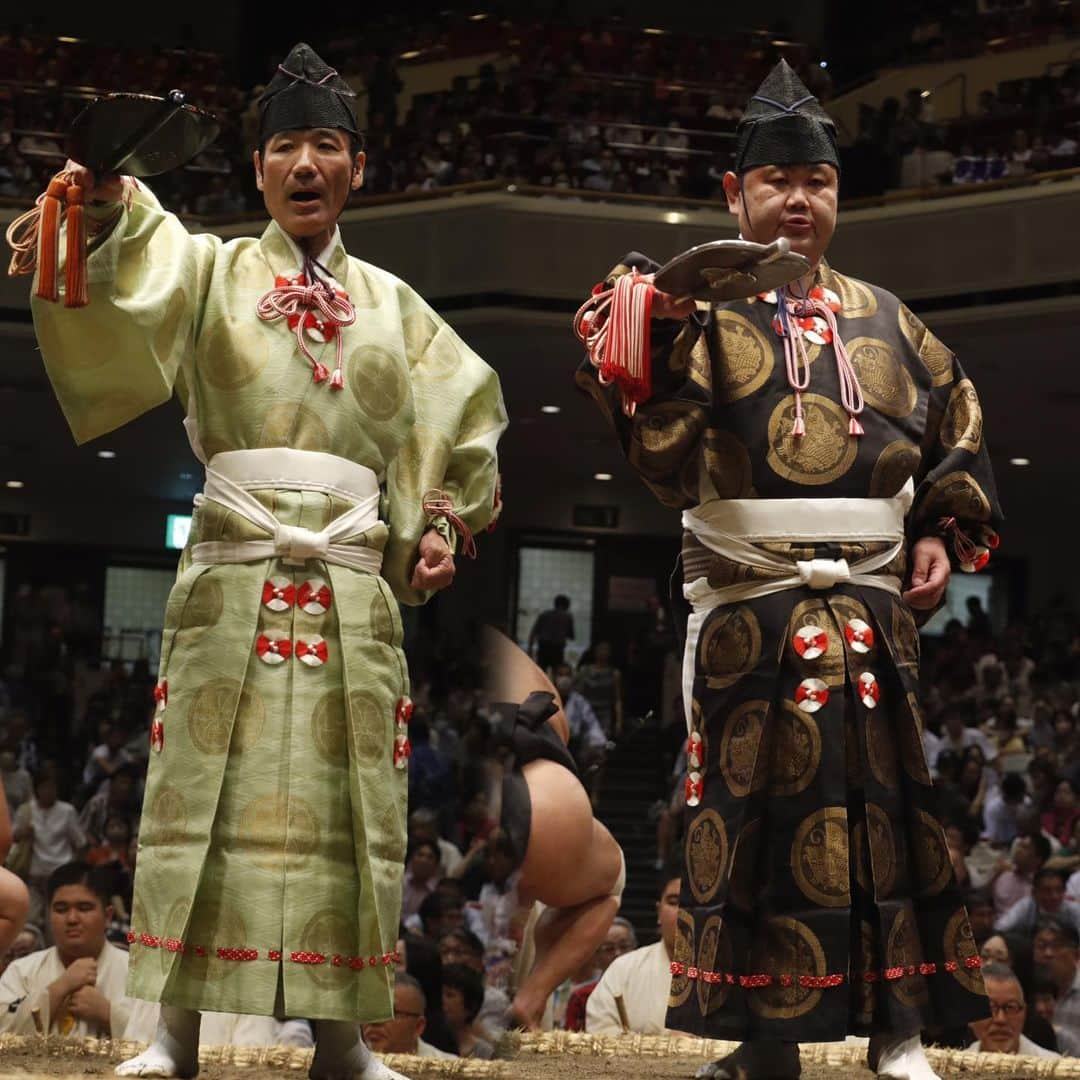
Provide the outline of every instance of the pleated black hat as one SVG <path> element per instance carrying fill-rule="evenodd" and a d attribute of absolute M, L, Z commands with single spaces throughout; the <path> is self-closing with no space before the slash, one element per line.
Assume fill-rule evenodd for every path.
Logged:
<path fill-rule="evenodd" d="M 740 175 L 750 169 L 767 165 L 827 163 L 840 170 L 835 123 L 785 60 L 781 59 L 767 76 L 751 99 L 737 129 L 734 171 Z"/>
<path fill-rule="evenodd" d="M 355 106 L 355 93 L 333 68 L 329 67 L 308 44 L 299 42 L 279 66 L 260 99 L 260 147 L 272 136 L 282 131 L 317 128 L 340 128 L 359 138 Z"/>

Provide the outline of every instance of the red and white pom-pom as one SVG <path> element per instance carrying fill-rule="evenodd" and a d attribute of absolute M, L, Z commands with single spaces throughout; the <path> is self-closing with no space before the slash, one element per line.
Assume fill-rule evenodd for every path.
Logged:
<path fill-rule="evenodd" d="M 406 768 L 411 754 L 411 745 L 407 735 L 400 734 L 395 737 L 393 756 L 394 767 L 400 770 Z"/>
<path fill-rule="evenodd" d="M 155 753 L 161 753 L 163 749 L 164 739 L 164 723 L 160 716 L 155 716 L 151 724 L 150 742 L 151 748 Z"/>
<path fill-rule="evenodd" d="M 881 696 L 880 686 L 875 676 L 870 672 L 862 672 L 858 678 L 858 692 L 863 705 L 868 709 L 876 708 Z"/>
<path fill-rule="evenodd" d="M 793 635 L 792 642 L 795 652 L 803 659 L 808 661 L 816 659 L 823 655 L 828 649 L 828 635 L 821 627 L 810 625 L 801 627 Z"/>
<path fill-rule="evenodd" d="M 635 270 L 620 276 L 609 290 L 602 284 L 595 287 L 592 294 L 575 315 L 574 331 L 583 343 L 602 385 L 616 385 L 620 393 L 624 413 L 632 417 L 637 406 L 651 398 L 651 310 L 656 288 Z"/>
<path fill-rule="evenodd" d="M 295 586 L 286 578 L 278 576 L 271 578 L 264 582 L 262 594 L 262 602 L 270 611 L 281 612 L 290 609 L 295 601 Z"/>
<path fill-rule="evenodd" d="M 873 648 L 875 639 L 872 627 L 861 619 L 853 618 L 846 623 L 845 630 L 845 637 L 852 650 L 858 653 L 867 653 Z"/>
<path fill-rule="evenodd" d="M 795 693 L 795 702 L 802 711 L 809 713 L 814 713 L 824 706 L 829 700 L 829 688 L 825 682 L 816 678 L 803 679 L 797 687 Z"/>
<path fill-rule="evenodd" d="M 415 705 L 409 696 L 405 695 L 400 698 L 396 704 L 395 709 L 395 722 L 397 727 L 402 728 L 407 727 L 413 716 Z"/>
<path fill-rule="evenodd" d="M 685 797 L 686 805 L 690 807 L 695 807 L 699 805 L 703 794 L 703 781 L 700 773 L 692 770 L 689 774 L 685 782 Z"/>
<path fill-rule="evenodd" d="M 154 696 L 155 700 L 158 704 L 159 709 L 167 705 L 168 699 L 168 683 L 166 679 L 156 686 L 154 690 Z"/>
<path fill-rule="evenodd" d="M 295 647 L 295 653 L 298 660 L 310 667 L 323 666 L 328 660 L 328 644 L 321 636 L 316 635 L 304 640 L 297 640 Z"/>
<path fill-rule="evenodd" d="M 314 578 L 306 581 L 302 584 L 296 595 L 296 603 L 306 614 L 317 615 L 323 614 L 330 609 L 332 601 L 332 594 L 326 582 L 321 578 Z"/>
<path fill-rule="evenodd" d="M 271 665 L 281 664 L 292 656 L 292 641 L 285 635 L 276 631 L 269 631 L 259 635 L 256 640 L 255 649 L 257 656 L 264 662 Z"/>

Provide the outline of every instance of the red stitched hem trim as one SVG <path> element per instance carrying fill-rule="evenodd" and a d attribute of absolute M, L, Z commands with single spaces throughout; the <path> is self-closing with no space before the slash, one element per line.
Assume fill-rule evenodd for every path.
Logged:
<path fill-rule="evenodd" d="M 366 967 L 391 966 L 400 962 L 400 953 L 388 951 L 381 956 L 373 955 L 369 958 L 297 950 L 288 953 L 288 960 L 295 963 L 317 965 L 329 962 L 333 967 L 346 967 L 354 971 L 361 971 Z M 203 946 L 191 946 L 176 938 L 162 938 L 149 934 L 130 931 L 126 934 L 128 945 L 140 944 L 149 948 L 164 948 L 170 952 L 181 954 L 190 952 L 197 957 L 206 957 L 209 951 Z M 280 962 L 284 955 L 282 950 L 274 949 L 262 951 L 253 948 L 237 947 L 222 947 L 215 950 L 216 957 L 223 960 L 242 962 L 264 959 L 274 962 Z"/>
<path fill-rule="evenodd" d="M 675 961 L 670 964 L 670 970 L 673 976 L 684 976 L 691 980 L 700 979 L 709 984 L 738 985 L 745 989 L 765 988 L 777 983 L 781 986 L 787 988 L 797 985 L 803 988 L 813 989 L 836 988 L 849 981 L 847 976 L 838 973 L 817 976 L 783 973 L 778 975 L 766 974 L 736 975 L 731 973 L 704 970 Z M 944 973 L 956 973 L 961 965 L 956 961 L 950 960 L 940 964 L 931 962 L 891 967 L 879 972 L 865 972 L 858 977 L 861 982 L 876 983 L 883 978 L 888 981 L 919 975 L 926 976 Z M 981 968 L 982 962 L 980 956 L 970 956 L 963 961 L 964 967 L 971 971 Z"/>

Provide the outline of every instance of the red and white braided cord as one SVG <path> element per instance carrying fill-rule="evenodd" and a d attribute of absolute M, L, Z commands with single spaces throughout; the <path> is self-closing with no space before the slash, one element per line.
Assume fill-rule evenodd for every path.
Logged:
<path fill-rule="evenodd" d="M 356 317 L 355 310 L 348 297 L 337 293 L 322 281 L 310 285 L 290 284 L 276 285 L 260 298 L 256 308 L 259 319 L 270 322 L 280 318 L 296 318 L 295 330 L 298 347 L 302 353 L 312 364 L 313 372 L 318 374 L 321 365 L 309 350 L 304 339 L 305 317 L 308 312 L 319 311 L 325 323 L 333 323 L 339 328 L 354 324 Z M 342 335 L 338 331 L 335 335 L 336 341 L 336 370 L 340 370 L 343 346 Z"/>
<path fill-rule="evenodd" d="M 473 534 L 471 530 L 461 517 L 456 514 L 452 500 L 443 490 L 434 489 L 424 494 L 422 501 L 422 508 L 425 514 L 432 516 L 443 516 L 462 539 L 462 553 L 470 558 L 475 559 L 477 555 L 477 551 Z"/>

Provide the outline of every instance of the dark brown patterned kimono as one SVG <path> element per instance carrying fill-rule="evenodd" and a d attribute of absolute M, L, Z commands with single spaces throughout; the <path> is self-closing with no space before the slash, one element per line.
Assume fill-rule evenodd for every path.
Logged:
<path fill-rule="evenodd" d="M 703 737 L 701 804 L 687 808 L 685 862 L 668 1023 L 672 1028 L 723 1039 L 840 1040 L 850 1033 L 911 1033 L 929 1025 L 957 1026 L 987 1014 L 977 953 L 949 859 L 922 744 L 917 685 L 919 638 L 910 608 L 883 589 L 842 584 L 823 592 L 800 587 L 717 608 L 705 618 L 695 656 L 691 726 Z M 803 399 L 807 434 L 793 439 L 794 399 L 787 379 L 782 340 L 771 326 L 776 304 L 760 299 L 700 307 L 688 323 L 653 322 L 653 397 L 628 420 L 613 389 L 601 387 L 588 360 L 576 377 L 611 419 L 630 464 L 665 505 L 685 509 L 714 498 L 890 497 L 913 477 L 916 495 L 906 526 L 908 544 L 939 529 L 939 519 L 952 515 L 970 537 L 997 526 L 1000 516 L 976 392 L 951 353 L 895 296 L 821 266 L 819 282 L 839 296 L 838 327 L 865 395 L 862 438 L 849 436 L 832 346 L 810 346 L 811 384 Z M 682 553 L 685 581 L 705 578 L 714 589 L 766 574 L 720 557 L 687 532 Z M 797 559 L 865 557 L 889 544 L 762 544 Z M 796 687 L 806 678 L 822 679 L 830 689 L 826 705 L 811 713 L 796 704 Z M 793 646 L 793 634 L 810 625 L 826 632 L 824 655 L 805 660 Z M 875 674 L 881 699 L 869 709 L 856 691 L 862 672 Z M 849 643 L 844 631 L 854 618 L 872 627 L 874 644 Z M 634 253 L 611 274 L 657 267 Z M 882 571 L 904 579 L 906 552 Z"/>

